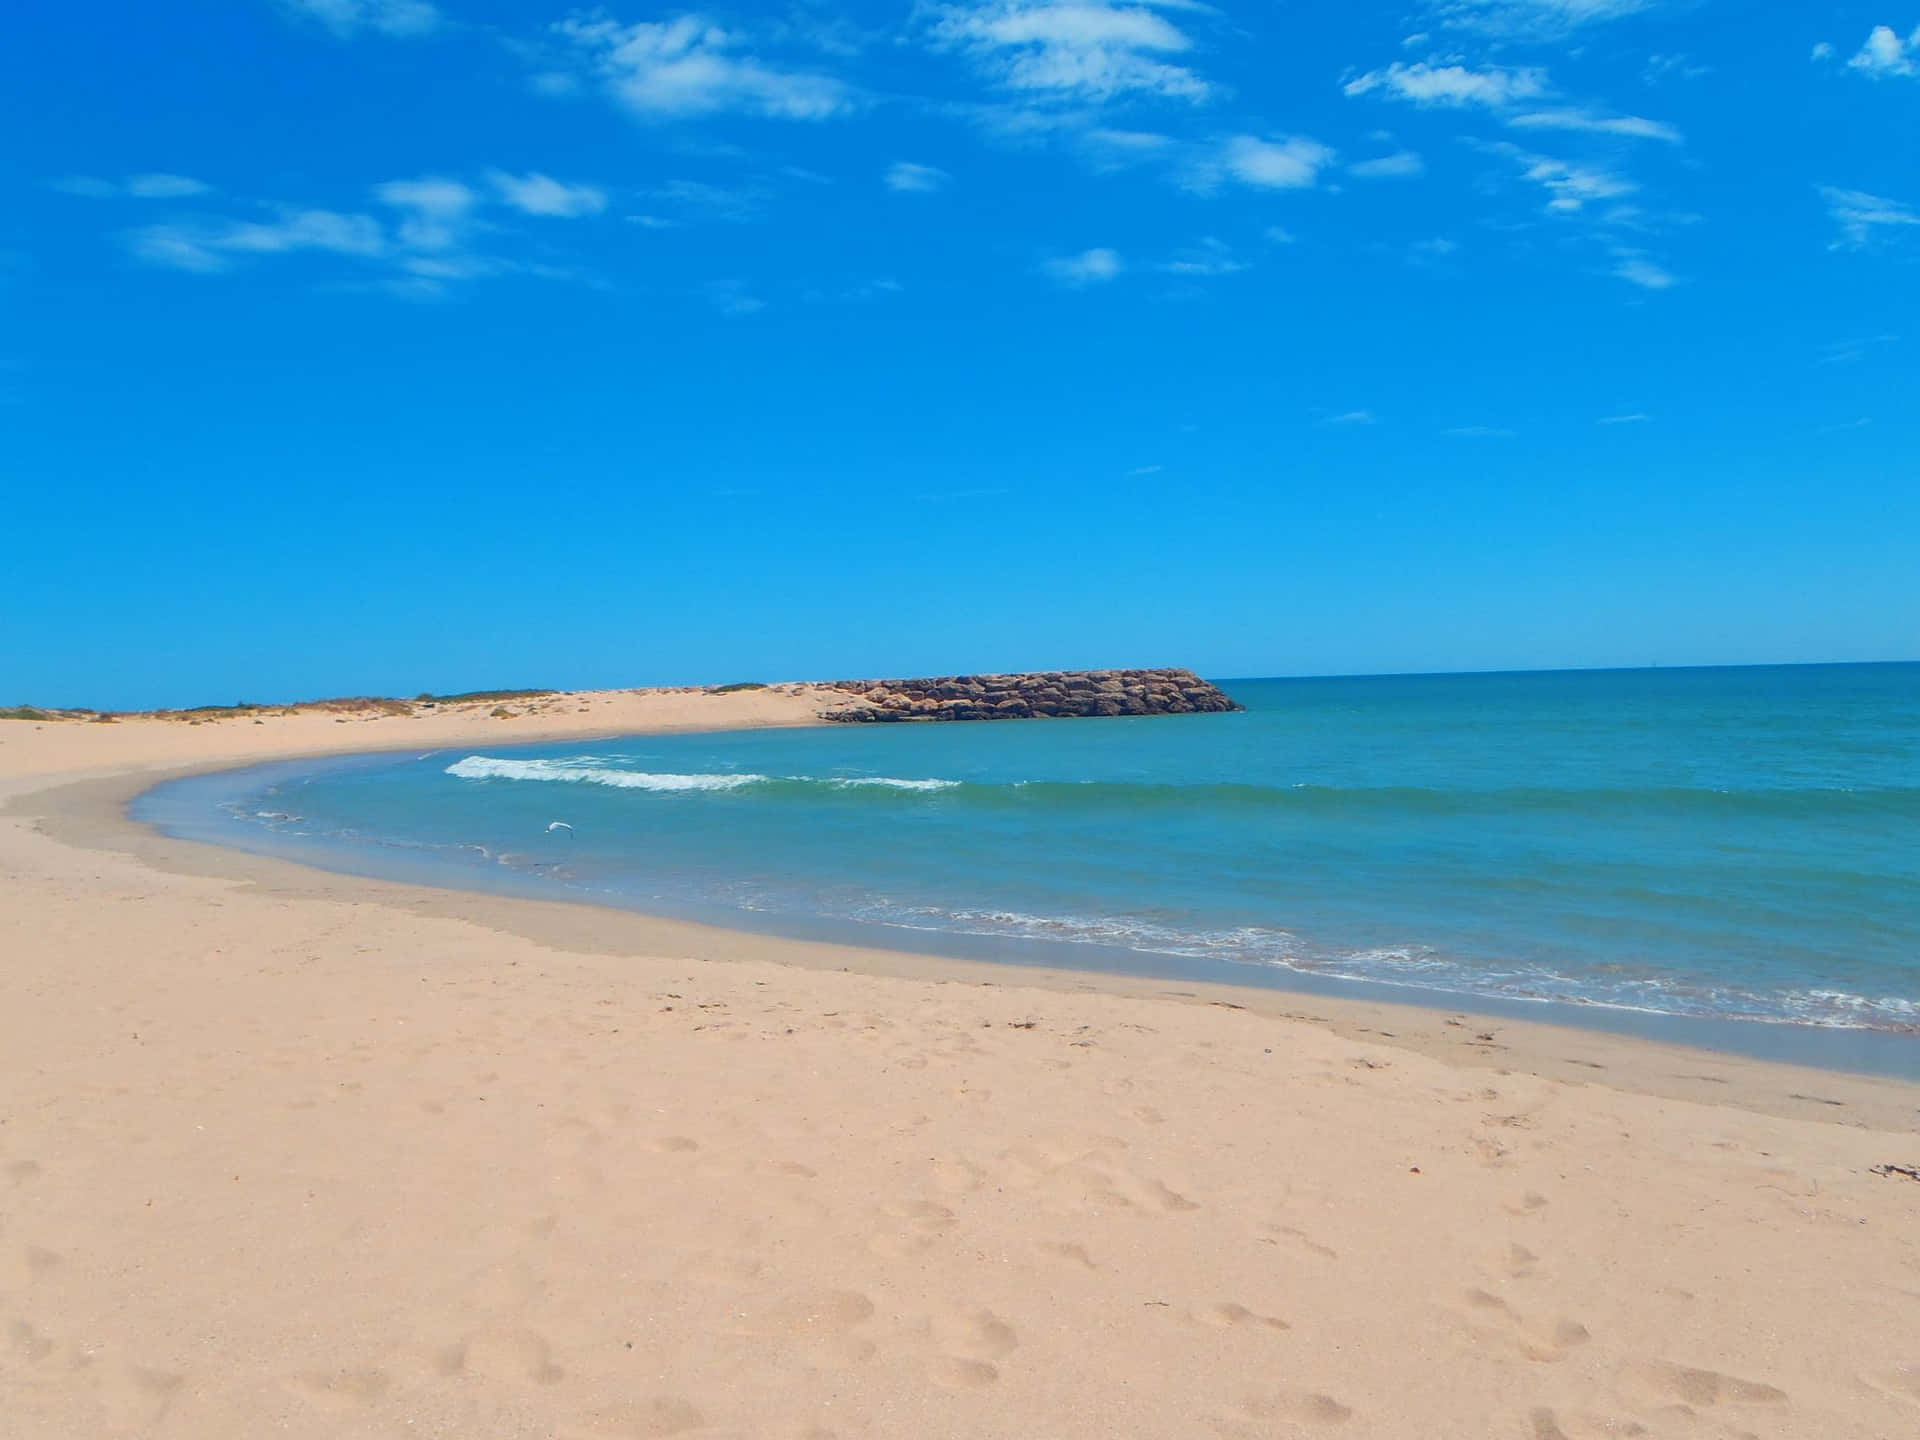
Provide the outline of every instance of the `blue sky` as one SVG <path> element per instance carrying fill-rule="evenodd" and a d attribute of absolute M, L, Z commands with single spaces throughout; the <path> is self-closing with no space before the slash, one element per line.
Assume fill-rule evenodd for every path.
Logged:
<path fill-rule="evenodd" d="M 524 0 L 114 0 L 14 11 L 1 58 L 0 473 L 9 538 L 0 630 L 0 699 L 118 706 L 521 684 L 600 685 L 1131 663 L 1188 663 L 1216 675 L 1920 657 L 1920 0 L 1830 5 L 1688 0 L 1404 0 L 1392 5 L 1007 0 L 585 10 Z"/>

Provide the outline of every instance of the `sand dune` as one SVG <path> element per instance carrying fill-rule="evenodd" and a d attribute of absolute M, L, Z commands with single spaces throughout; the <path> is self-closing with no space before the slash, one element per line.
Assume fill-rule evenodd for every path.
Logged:
<path fill-rule="evenodd" d="M 662 726 L 803 722 L 804 694 L 591 696 L 508 722 L 477 713 L 336 723 L 332 718 L 0 726 L 0 1179 L 0 1436 L 13 1437 L 1065 1437 L 1902 1437 L 1920 1433 L 1920 1185 L 1869 1167 L 1920 1160 L 1920 1089 L 1532 1027 L 1366 1007 L 1259 995 L 1010 971 L 749 937 L 573 907 L 416 891 L 158 840 L 114 819 L 115 804 L 161 769 L 312 750 Z"/>

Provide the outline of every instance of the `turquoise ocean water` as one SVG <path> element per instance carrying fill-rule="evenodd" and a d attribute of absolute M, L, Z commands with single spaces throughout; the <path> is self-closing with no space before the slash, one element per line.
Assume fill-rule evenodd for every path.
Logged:
<path fill-rule="evenodd" d="M 1224 716 L 816 729 L 511 745 L 509 727 L 487 747 L 273 766 L 165 785 L 135 810 L 174 832 L 370 873 L 605 903 L 786 933 L 1020 961 L 1350 991 L 1501 1011 L 1552 1004 L 1555 1018 L 1674 1020 L 1683 1039 L 1796 1028 L 1870 1035 L 1920 1051 L 1920 664 L 1225 682 L 1247 712 Z"/>

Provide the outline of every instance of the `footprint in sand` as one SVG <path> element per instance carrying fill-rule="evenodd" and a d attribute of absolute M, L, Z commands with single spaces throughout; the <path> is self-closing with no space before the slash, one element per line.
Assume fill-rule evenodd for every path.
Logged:
<path fill-rule="evenodd" d="M 186 1378 L 182 1374 L 115 1362 L 107 1368 L 100 1381 L 99 1396 L 111 1430 L 145 1431 L 158 1426 L 165 1417 Z"/>
<path fill-rule="evenodd" d="M 1013 1327 L 988 1309 L 937 1318 L 931 1323 L 930 1332 L 934 1341 L 943 1351 L 968 1359 L 987 1361 L 1003 1359 L 1018 1348 L 1018 1339 Z"/>
<path fill-rule="evenodd" d="M 1535 1272 L 1539 1257 L 1525 1247 L 1516 1244 L 1510 1246 L 1504 1261 L 1504 1268 L 1509 1277 L 1516 1279 L 1530 1278 Z"/>
<path fill-rule="evenodd" d="M 1317 1241 L 1300 1229 L 1275 1223 L 1267 1223 L 1259 1226 L 1262 1237 L 1267 1243 L 1309 1255 L 1321 1260 L 1338 1260 L 1338 1251 Z"/>
<path fill-rule="evenodd" d="M 350 1411 L 370 1407 L 385 1397 L 393 1387 L 392 1378 L 384 1370 L 370 1369 L 347 1369 L 299 1374 L 287 1379 L 288 1388 L 303 1398 L 323 1408 L 339 1411 Z"/>
<path fill-rule="evenodd" d="M 637 1401 L 619 1403 L 589 1415 L 560 1432 L 568 1440 L 656 1440 L 704 1428 L 708 1422 L 702 1412 L 687 1399 L 674 1395 L 658 1395 Z"/>
<path fill-rule="evenodd" d="M 1549 1407 L 1536 1407 L 1528 1413 L 1521 1433 L 1533 1440 L 1627 1440 L 1648 1434 L 1646 1427 L 1636 1422 L 1596 1416 L 1559 1414 Z"/>
<path fill-rule="evenodd" d="M 1743 1379 L 1708 1370 L 1682 1366 L 1669 1362 L 1656 1362 L 1635 1367 L 1628 1373 L 1657 1399 L 1680 1402 L 1700 1409 L 1722 1404 L 1753 1405 L 1780 1404 L 1788 1399 L 1786 1392 L 1768 1384 Z"/>
<path fill-rule="evenodd" d="M 1090 1270 L 1096 1270 L 1100 1268 L 1093 1260 L 1089 1252 L 1084 1245 L 1070 1242 L 1042 1242 L 1038 1248 L 1044 1253 L 1057 1258 L 1077 1263 Z"/>
<path fill-rule="evenodd" d="M 1920 1364 L 1913 1364 L 1863 1377 L 1868 1384 L 1893 1398 L 1920 1405 Z"/>
<path fill-rule="evenodd" d="M 990 1363 L 943 1356 L 935 1360 L 930 1367 L 929 1374 L 934 1383 L 942 1388 L 958 1390 L 978 1388 L 996 1381 L 999 1377 L 999 1370 Z"/>
<path fill-rule="evenodd" d="M 1 1171 L 12 1186 L 21 1186 L 36 1178 L 43 1169 L 37 1162 L 30 1160 L 8 1162 Z"/>
<path fill-rule="evenodd" d="M 869 1249 L 880 1256 L 894 1258 L 924 1252 L 934 1244 L 938 1235 L 958 1223 L 955 1213 L 947 1207 L 926 1201 L 898 1201 L 881 1206 L 882 1216 L 893 1223 L 889 1228 L 878 1230 L 868 1240 Z"/>
<path fill-rule="evenodd" d="M 1236 1302 L 1224 1302 L 1196 1308 L 1192 1313 L 1194 1321 L 1214 1328 L 1226 1330 L 1238 1329 L 1284 1331 L 1292 1328 L 1288 1322 L 1279 1318 L 1260 1314 Z"/>
<path fill-rule="evenodd" d="M 564 1372 L 552 1363 L 550 1346 L 543 1336 L 532 1330 L 501 1328 L 477 1331 L 466 1337 L 459 1347 L 453 1369 L 491 1378 L 542 1385 L 554 1384 L 563 1378 Z"/>
<path fill-rule="evenodd" d="M 10 1348 L 28 1362 L 39 1362 L 51 1355 L 55 1347 L 54 1342 L 30 1323 L 21 1319 L 16 1319 L 8 1323 L 7 1332 Z"/>
<path fill-rule="evenodd" d="M 1564 1359 L 1571 1350 L 1587 1343 L 1591 1337 L 1585 1326 L 1566 1318 L 1549 1321 L 1534 1320 L 1519 1314 L 1503 1299 L 1484 1290 L 1472 1289 L 1466 1293 L 1466 1312 L 1454 1318 L 1461 1320 L 1468 1335 L 1476 1344 L 1483 1340 L 1493 1340 L 1511 1345 L 1527 1360 L 1552 1364 Z"/>
<path fill-rule="evenodd" d="M 1353 1410 L 1327 1393 L 1280 1390 L 1250 1392 L 1220 1414 L 1210 1417 L 1216 1432 L 1235 1440 L 1266 1440 L 1275 1434 L 1276 1422 L 1292 1427 L 1328 1427 L 1341 1425 L 1352 1417 Z"/>
<path fill-rule="evenodd" d="M 661 1138 L 655 1142 L 653 1148 L 661 1153 L 690 1153 L 698 1151 L 701 1147 L 698 1142 L 689 1137 L 674 1135 Z"/>

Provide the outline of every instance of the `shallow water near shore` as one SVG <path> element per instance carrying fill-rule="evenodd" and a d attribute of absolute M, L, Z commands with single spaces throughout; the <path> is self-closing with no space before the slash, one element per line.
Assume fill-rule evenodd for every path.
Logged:
<path fill-rule="evenodd" d="M 511 746 L 476 749 L 299 762 L 174 782 L 137 801 L 134 814 L 168 831 L 366 874 L 609 904 L 777 933 L 1029 963 L 1350 993 L 1593 1025 L 1813 1063 L 1911 1075 L 1920 1065 L 1920 665 L 1888 665 L 1226 682 L 1245 714 L 1142 719 L 781 730 Z"/>

